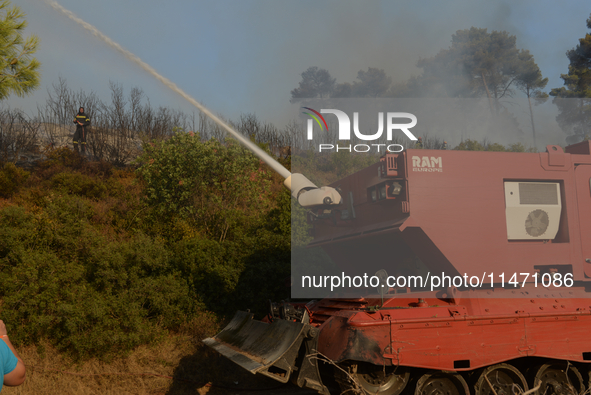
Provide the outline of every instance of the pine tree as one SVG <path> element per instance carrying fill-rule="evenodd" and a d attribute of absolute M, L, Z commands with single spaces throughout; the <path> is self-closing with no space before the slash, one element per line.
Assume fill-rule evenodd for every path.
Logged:
<path fill-rule="evenodd" d="M 423 91 L 450 97 L 461 97 L 465 98 L 487 96 L 491 108 L 497 115 L 501 108 L 499 101 L 503 98 L 513 93 L 512 86 L 517 80 L 520 67 L 519 52 L 516 46 L 516 37 L 511 35 L 504 31 L 494 31 L 490 33 L 485 29 L 472 27 L 464 30 L 458 30 L 452 37 L 452 44 L 450 48 L 439 51 L 434 57 L 420 60 L 416 65 L 424 70 L 420 82 Z"/>
<path fill-rule="evenodd" d="M 368 67 L 368 71 L 360 70 L 356 78 L 360 81 L 353 83 L 353 92 L 356 97 L 380 97 L 385 95 L 389 88 L 392 82 L 391 78 L 387 76 L 384 70 L 375 68 Z"/>
<path fill-rule="evenodd" d="M 22 33 L 28 23 L 24 19 L 24 13 L 16 6 L 11 7 L 9 0 L 2 0 L 0 3 L 0 100 L 4 99 L 13 93 L 19 96 L 24 96 L 38 87 L 40 79 L 39 69 L 40 64 L 36 59 L 31 56 L 36 51 L 39 40 L 37 36 L 31 36 L 25 39 L 22 37 Z"/>
<path fill-rule="evenodd" d="M 551 89 L 550 95 L 554 96 L 553 103 L 557 105 L 559 112 L 556 118 L 558 123 L 564 131 L 572 135 L 567 138 L 567 142 L 572 143 L 580 141 L 591 134 L 591 34 L 587 33 L 584 38 L 579 39 L 579 44 L 574 48 L 565 53 L 570 62 L 568 70 L 568 74 L 562 74 L 561 77 L 563 79 L 565 87 Z M 591 29 L 591 16 L 586 20 L 587 28 Z"/>
<path fill-rule="evenodd" d="M 517 87 L 527 95 L 530 113 L 530 118 L 532 129 L 534 147 L 537 147 L 535 126 L 531 99 L 534 98 L 536 103 L 540 103 L 546 101 L 549 95 L 541 90 L 548 84 L 548 78 L 543 78 L 540 70 L 533 57 L 528 50 L 521 50 L 519 54 L 520 70 L 517 79 Z"/>
<path fill-rule="evenodd" d="M 303 80 L 299 83 L 299 87 L 292 90 L 291 93 L 291 102 L 294 103 L 306 98 L 314 98 L 318 97 L 323 98 L 329 97 L 335 86 L 336 79 L 331 77 L 330 73 L 327 70 L 316 67 L 310 67 L 301 74 Z"/>

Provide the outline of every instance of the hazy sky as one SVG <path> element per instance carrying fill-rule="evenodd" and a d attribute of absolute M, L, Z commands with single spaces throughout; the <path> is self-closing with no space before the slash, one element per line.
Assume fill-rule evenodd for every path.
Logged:
<path fill-rule="evenodd" d="M 591 3 L 587 0 L 571 0 L 561 3 L 548 0 L 479 1 L 473 0 L 393 1 L 325 1 L 229 0 L 206 1 L 194 0 L 58 0 L 59 4 L 94 26 L 147 63 L 216 113 L 235 120 L 242 113 L 254 113 L 262 119 L 282 126 L 291 115 L 290 90 L 298 86 L 303 71 L 312 66 L 328 69 L 338 82 L 353 82 L 359 70 L 371 67 L 382 68 L 396 83 L 420 72 L 415 66 L 418 58 L 434 56 L 440 49 L 449 47 L 453 32 L 473 26 L 492 30 L 505 30 L 517 36 L 517 47 L 530 50 L 545 76 L 550 79 L 547 89 L 562 86 L 561 73 L 566 73 L 568 64 L 565 51 L 574 47 L 587 31 L 585 22 L 591 12 Z M 132 87 L 141 87 L 153 106 L 165 106 L 191 113 L 195 109 L 144 71 L 41 0 L 13 0 L 27 15 L 27 34 L 36 34 L 42 39 L 37 56 L 42 65 L 42 86 L 36 93 L 25 99 L 12 97 L 7 100 L 9 105 L 34 114 L 37 104 L 44 104 L 48 91 L 61 75 L 73 90 L 95 91 L 103 101 L 110 101 L 109 81 L 122 84 L 127 94 Z"/>

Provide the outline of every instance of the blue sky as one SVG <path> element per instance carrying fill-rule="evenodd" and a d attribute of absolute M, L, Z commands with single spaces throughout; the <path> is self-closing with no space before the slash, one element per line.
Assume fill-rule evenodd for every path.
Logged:
<path fill-rule="evenodd" d="M 312 65 L 328 69 L 338 82 L 353 82 L 359 70 L 371 67 L 383 68 L 396 83 L 420 72 L 415 66 L 419 57 L 430 57 L 451 44 L 451 35 L 457 30 L 475 27 L 507 31 L 517 36 L 517 47 L 530 50 L 545 76 L 550 79 L 547 89 L 562 86 L 561 73 L 566 73 L 568 64 L 565 52 L 574 47 L 587 31 L 585 21 L 591 12 L 591 2 L 578 0 L 561 3 L 547 0 L 483 1 L 451 0 L 329 1 L 227 0 L 208 1 L 194 0 L 159 0 L 58 0 L 59 4 L 94 26 L 147 63 L 216 113 L 235 120 L 243 113 L 254 113 L 261 119 L 282 126 L 291 117 L 290 91 L 298 85 L 301 73 Z M 109 81 L 121 84 L 127 94 L 132 87 L 140 87 L 153 106 L 165 106 L 191 113 L 194 108 L 134 64 L 40 0 L 13 0 L 27 15 L 27 34 L 36 34 L 42 39 L 37 56 L 42 65 L 42 87 L 26 99 L 12 97 L 6 100 L 7 104 L 34 114 L 37 104 L 44 105 L 48 89 L 62 76 L 73 90 L 95 91 L 104 102 L 110 100 Z"/>

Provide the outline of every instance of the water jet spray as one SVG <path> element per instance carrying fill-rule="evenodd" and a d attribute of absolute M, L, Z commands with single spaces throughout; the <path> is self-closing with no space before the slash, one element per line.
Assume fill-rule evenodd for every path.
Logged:
<path fill-rule="evenodd" d="M 301 174 L 293 174 L 259 147 L 236 131 L 229 125 L 167 78 L 161 75 L 153 68 L 138 57 L 102 33 L 94 26 L 86 22 L 53 0 L 44 0 L 48 5 L 57 10 L 118 51 L 130 60 L 152 75 L 166 86 L 178 94 L 223 128 L 248 149 L 285 179 L 284 184 L 303 207 L 324 206 L 341 203 L 341 196 L 333 187 L 318 187 Z"/>

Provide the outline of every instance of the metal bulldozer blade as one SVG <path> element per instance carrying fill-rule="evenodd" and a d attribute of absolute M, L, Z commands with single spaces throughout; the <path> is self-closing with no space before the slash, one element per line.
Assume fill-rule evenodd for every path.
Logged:
<path fill-rule="evenodd" d="M 307 334 L 309 324 L 284 320 L 279 320 L 269 323 L 253 320 L 253 314 L 244 312 L 238 311 L 228 325 L 216 336 L 203 340 L 204 343 L 237 364 L 254 374 L 261 373 L 283 383 L 287 382 L 294 368 L 295 361 L 302 343 Z"/>

